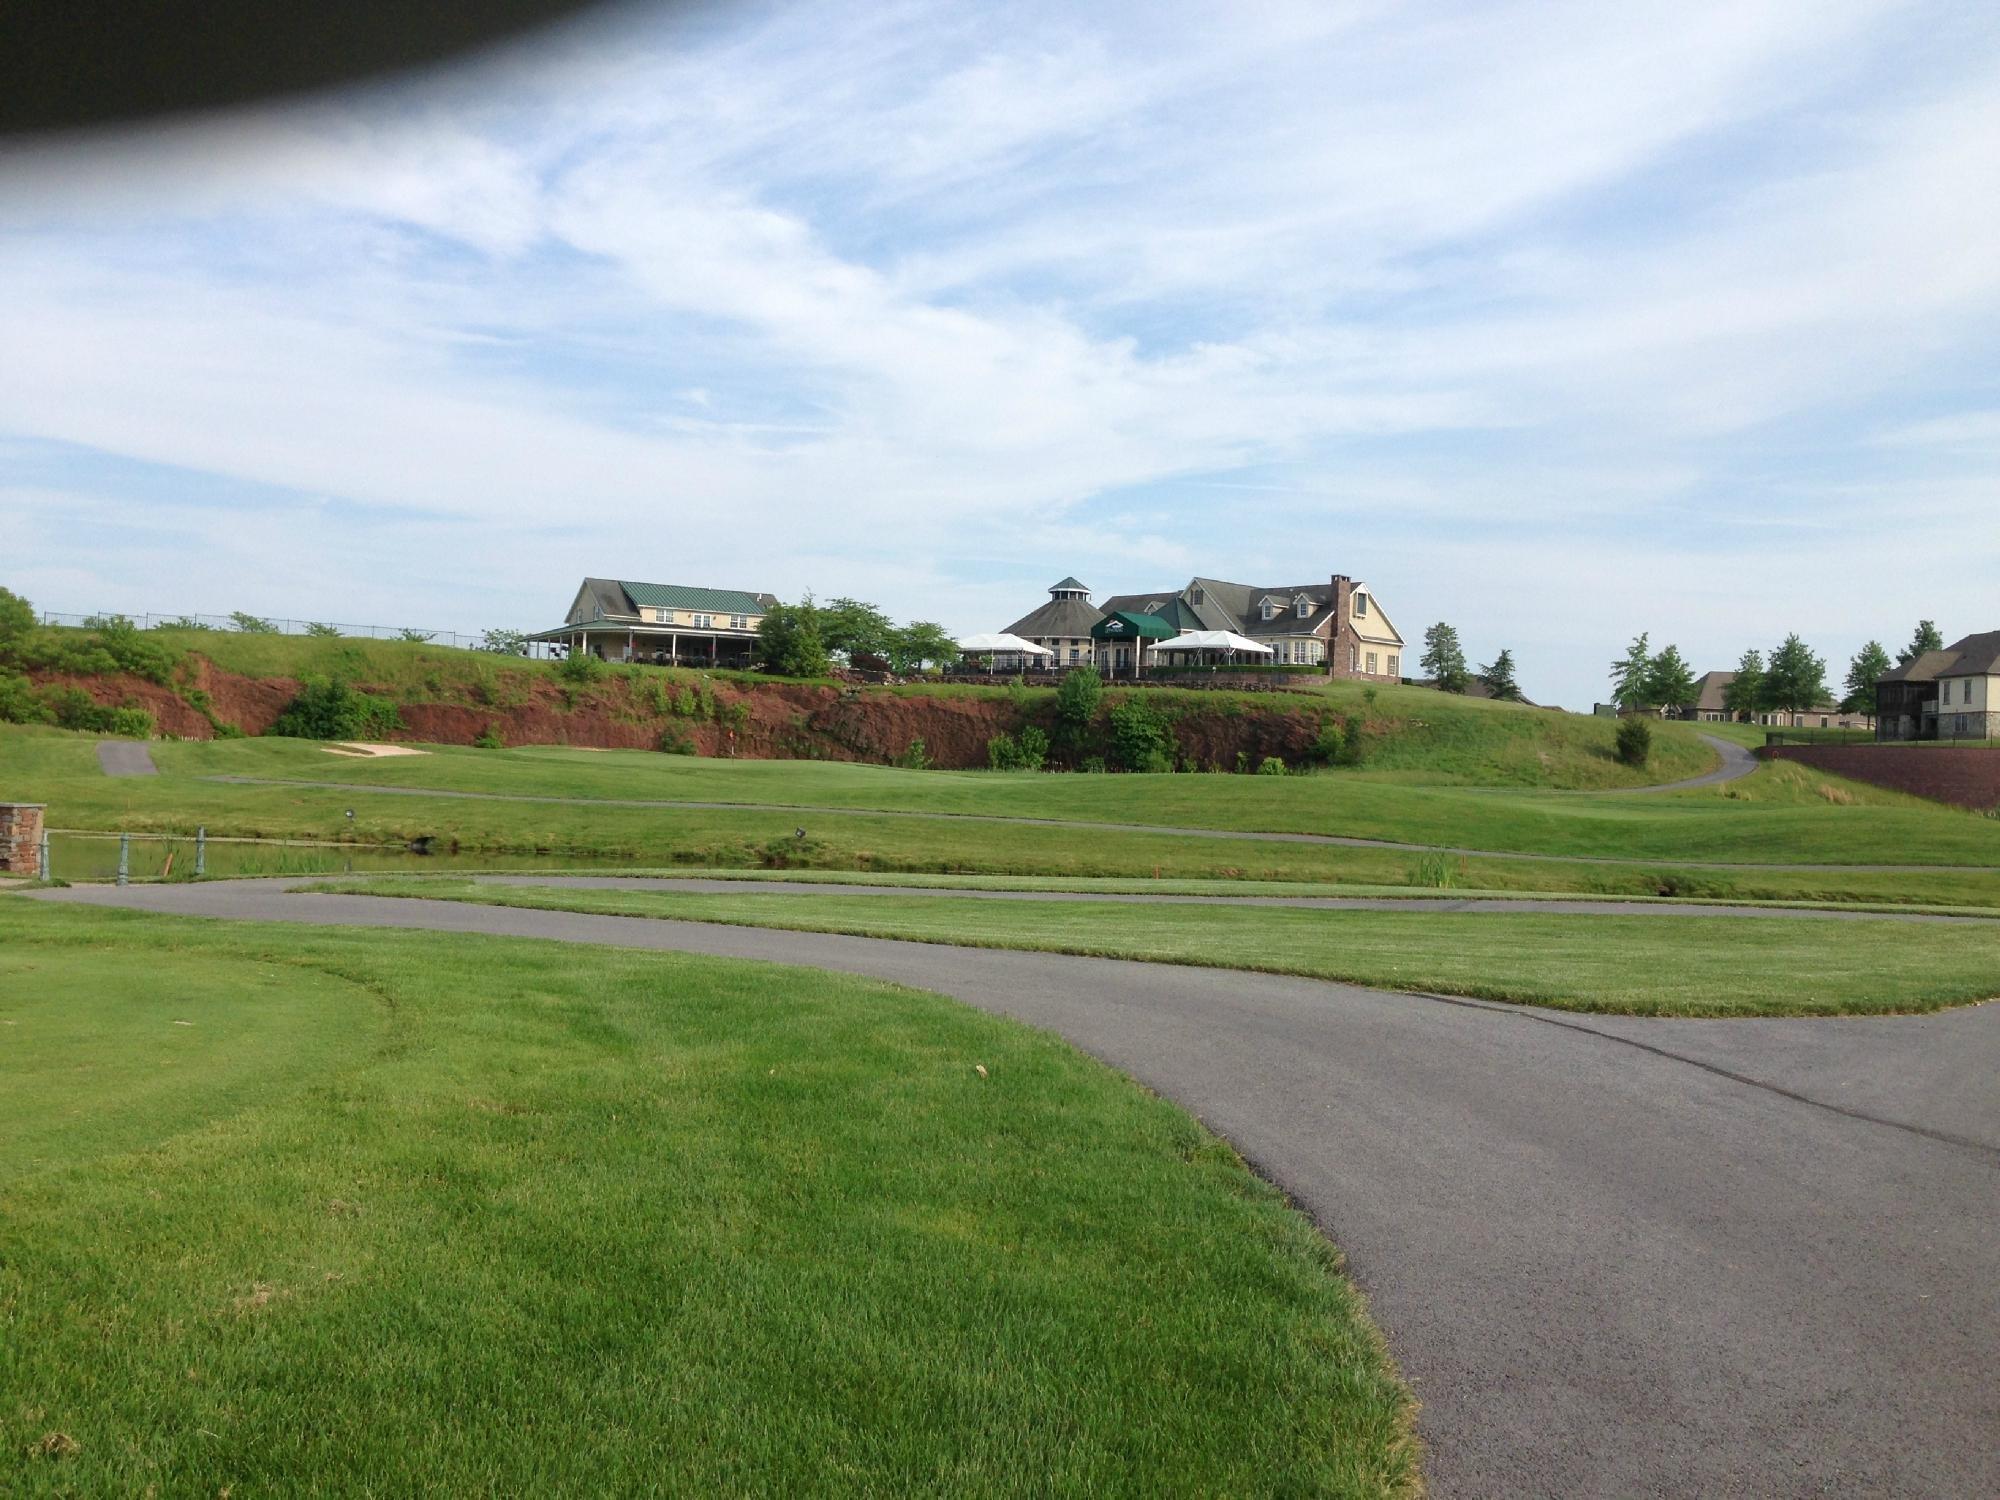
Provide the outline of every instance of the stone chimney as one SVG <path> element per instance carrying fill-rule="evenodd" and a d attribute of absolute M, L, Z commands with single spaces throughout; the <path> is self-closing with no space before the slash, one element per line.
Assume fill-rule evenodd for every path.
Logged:
<path fill-rule="evenodd" d="M 1330 580 L 1333 617 L 1327 636 L 1327 667 L 1329 676 L 1348 676 L 1352 670 L 1356 641 L 1352 615 L 1353 581 L 1347 574 L 1332 574 Z"/>

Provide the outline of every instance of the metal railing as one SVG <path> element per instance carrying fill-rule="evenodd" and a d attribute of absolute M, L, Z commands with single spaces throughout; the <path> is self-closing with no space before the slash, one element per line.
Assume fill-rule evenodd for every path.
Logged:
<path fill-rule="evenodd" d="M 93 628 L 113 619 L 125 619 L 140 630 L 177 629 L 231 633 L 302 635 L 332 633 L 341 637 L 383 640 L 404 640 L 463 649 L 478 649 L 484 635 L 441 630 L 264 617 L 255 617 L 258 626 L 266 626 L 270 629 L 246 628 L 232 615 L 103 612 L 82 614 L 42 611 L 39 620 L 45 626 Z"/>

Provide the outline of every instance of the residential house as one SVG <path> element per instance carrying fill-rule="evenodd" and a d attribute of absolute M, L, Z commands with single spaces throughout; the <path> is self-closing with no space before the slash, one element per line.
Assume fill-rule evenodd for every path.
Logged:
<path fill-rule="evenodd" d="M 1772 727 L 1873 728 L 1874 718 L 1866 713 L 1851 712 L 1831 703 L 1823 703 L 1807 710 L 1757 710 L 1749 722 Z M 1705 722 L 1730 722 L 1736 717 L 1727 706 L 1727 694 L 1737 675 L 1734 671 L 1710 671 L 1697 678 L 1697 698 L 1692 706 L 1675 711 L 1670 716 L 1678 719 Z"/>
<path fill-rule="evenodd" d="M 778 603 L 774 595 L 727 589 L 585 578 L 562 625 L 529 637 L 610 661 L 744 667 L 752 663 L 758 628 L 765 614 Z"/>
<path fill-rule="evenodd" d="M 1099 616 L 1152 617 L 1168 625 L 1164 639 L 1191 630 L 1229 630 L 1272 648 L 1271 664 L 1322 666 L 1330 676 L 1393 682 L 1401 679 L 1404 642 L 1367 585 L 1337 573 L 1324 584 L 1255 586 L 1196 576 L 1180 589 L 1114 596 L 1104 601 Z M 1110 675 L 1131 675 L 1134 647 L 1126 640 L 1108 640 L 1099 632 L 1097 664 Z"/>
<path fill-rule="evenodd" d="M 2000 738 L 2000 666 L 2000 630 L 1969 635 L 1939 651 L 1926 652 L 1884 674 L 1877 682 L 1876 731 L 1879 740 L 1936 740 Z"/>
<path fill-rule="evenodd" d="M 1027 667 L 1061 670 L 1094 662 L 1092 631 L 1105 614 L 1091 602 L 1090 589 L 1072 576 L 1049 588 L 1050 600 L 1005 628 L 1005 632 L 1050 650 L 1052 657 L 1027 662 L 996 656 L 995 665 L 1003 669 Z"/>

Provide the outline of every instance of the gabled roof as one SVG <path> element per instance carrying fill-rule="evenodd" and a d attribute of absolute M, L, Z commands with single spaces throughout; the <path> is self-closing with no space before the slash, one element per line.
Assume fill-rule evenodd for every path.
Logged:
<path fill-rule="evenodd" d="M 1938 675 L 1943 676 L 1982 675 L 2000 675 L 2000 631 L 1991 631 L 1967 636 L 1946 649 L 1956 657 L 1949 669 Z"/>
<path fill-rule="evenodd" d="M 754 594 L 745 591 L 676 585 L 621 581 L 618 585 L 634 605 L 641 608 L 687 609 L 707 612 L 761 614 L 777 603 L 770 594 Z"/>
<path fill-rule="evenodd" d="M 1054 598 L 1007 627 L 1005 633 L 1024 637 L 1085 638 L 1104 613 L 1085 599 L 1074 597 Z"/>

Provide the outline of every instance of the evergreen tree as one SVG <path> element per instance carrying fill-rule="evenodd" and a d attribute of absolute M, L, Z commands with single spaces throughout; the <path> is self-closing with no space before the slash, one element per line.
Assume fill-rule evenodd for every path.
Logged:
<path fill-rule="evenodd" d="M 1621 710 L 1634 710 L 1650 706 L 1653 664 L 1648 633 L 1643 632 L 1632 641 L 1624 657 L 1610 664 L 1613 700 Z"/>
<path fill-rule="evenodd" d="M 1933 621 L 1927 619 L 1920 621 L 1908 647 L 1898 654 L 1898 665 L 1906 665 L 1922 653 L 1943 649 L 1943 643 L 1941 635 Z"/>
<path fill-rule="evenodd" d="M 1438 622 L 1426 631 L 1422 667 L 1440 690 L 1462 694 L 1469 681 L 1469 673 L 1465 657 L 1455 628 L 1444 622 Z"/>
<path fill-rule="evenodd" d="M 1884 672 L 1890 669 L 1890 658 L 1880 643 L 1870 640 L 1851 661 L 1845 681 L 1846 693 L 1841 706 L 1846 712 L 1873 714 L 1876 700 L 1876 683 Z"/>
<path fill-rule="evenodd" d="M 1492 663 L 1482 669 L 1480 675 L 1493 698 L 1519 702 L 1521 695 L 1515 677 L 1513 661 L 1510 650 L 1503 649 Z"/>
<path fill-rule="evenodd" d="M 1762 653 L 1754 648 L 1743 653 L 1732 681 L 1724 690 L 1724 706 L 1737 719 L 1748 723 L 1764 705 L 1764 689 L 1765 671 Z"/>
<path fill-rule="evenodd" d="M 1800 713 L 1824 703 L 1829 695 L 1824 679 L 1825 661 L 1809 649 L 1798 634 L 1793 633 L 1771 653 L 1764 683 L 1763 699 L 1765 706 L 1789 713 Z"/>
<path fill-rule="evenodd" d="M 1648 669 L 1646 698 L 1649 703 L 1673 710 L 1685 709 L 1697 701 L 1698 693 L 1695 675 L 1675 645 L 1670 645 L 1652 659 Z"/>

